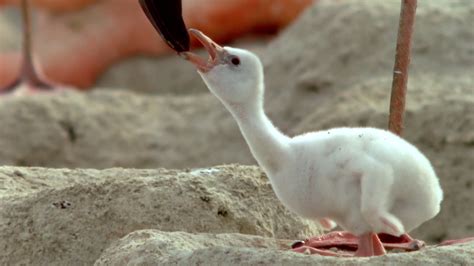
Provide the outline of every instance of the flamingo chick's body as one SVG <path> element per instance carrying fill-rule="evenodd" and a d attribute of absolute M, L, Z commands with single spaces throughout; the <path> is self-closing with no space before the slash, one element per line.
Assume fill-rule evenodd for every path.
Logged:
<path fill-rule="evenodd" d="M 290 210 L 303 217 L 321 220 L 326 227 L 333 227 L 332 220 L 345 229 L 359 236 L 364 236 L 364 240 L 359 240 L 359 249 L 371 249 L 372 241 L 371 234 L 382 233 L 399 236 L 415 228 L 424 222 L 432 218 L 439 212 L 443 194 L 437 177 L 429 161 L 418 149 L 401 138 L 387 131 L 373 128 L 340 128 L 309 133 L 291 138 L 283 134 L 272 124 L 263 111 L 263 67 L 257 56 L 248 51 L 227 47 L 222 48 L 199 31 L 189 30 L 203 43 L 210 55 L 208 62 L 189 52 L 183 53 L 184 57 L 195 64 L 199 68 L 199 73 L 210 90 L 221 101 L 234 117 L 256 160 L 266 173 L 279 200 Z"/>

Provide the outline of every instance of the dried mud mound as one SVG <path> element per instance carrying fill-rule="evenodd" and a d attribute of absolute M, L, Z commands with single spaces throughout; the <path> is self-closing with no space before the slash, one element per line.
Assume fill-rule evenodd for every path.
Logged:
<path fill-rule="evenodd" d="M 321 233 L 318 226 L 295 216 L 283 207 L 276 198 L 265 175 L 256 167 L 232 166 L 222 166 L 213 168 L 184 171 L 164 170 L 142 170 L 110 169 L 101 171 L 97 170 L 78 170 L 30 168 L 0 167 L 0 188 L 2 192 L 0 202 L 0 264 L 5 265 L 23 264 L 52 265 L 63 265 L 92 264 L 106 247 L 115 241 L 131 232 L 142 229 L 158 229 L 164 231 L 175 231 L 221 233 L 240 233 L 288 239 L 296 239 Z"/>
<path fill-rule="evenodd" d="M 165 167 L 169 168 L 206 166 L 234 162 L 236 157 L 241 158 L 240 163 L 254 162 L 235 124 L 231 119 L 224 123 L 219 123 L 225 113 L 220 103 L 212 95 L 173 97 L 142 96 L 129 92 L 98 91 L 87 94 L 71 92 L 38 95 L 34 97 L 7 97 L 0 100 L 0 165 L 14 165 L 23 166 L 100 168 L 117 167 L 146 168 Z"/>
<path fill-rule="evenodd" d="M 155 230 L 144 230 L 132 233 L 116 242 L 106 250 L 96 262 L 95 265 L 235 265 L 471 265 L 474 261 L 474 242 L 454 246 L 428 247 L 416 252 L 392 254 L 384 256 L 368 258 L 339 258 L 300 254 L 287 250 L 291 242 L 269 238 L 236 234 L 191 234 L 183 232 L 162 232 Z"/>
<path fill-rule="evenodd" d="M 320 104 L 341 91 L 350 90 L 355 86 L 366 83 L 372 79 L 391 78 L 392 74 L 400 8 L 400 1 L 353 0 L 337 1 L 319 1 L 319 2 L 308 10 L 276 40 L 270 44 L 264 57 L 267 88 L 267 105 L 275 120 L 284 128 L 290 128 L 298 121 L 320 108 Z M 447 79 L 453 83 L 445 89 L 448 94 L 451 87 L 456 86 L 456 80 L 451 77 L 470 77 L 474 69 L 474 30 L 471 24 L 474 19 L 474 2 L 467 0 L 422 1 L 418 3 L 409 80 L 415 80 L 426 75 L 436 76 L 440 79 Z M 382 87 L 389 94 L 390 82 Z M 339 102 L 338 105 L 350 104 L 350 102 Z"/>

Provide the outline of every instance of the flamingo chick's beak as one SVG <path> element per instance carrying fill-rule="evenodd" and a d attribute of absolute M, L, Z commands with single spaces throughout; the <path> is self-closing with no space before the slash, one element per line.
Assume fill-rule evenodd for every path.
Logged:
<path fill-rule="evenodd" d="M 226 53 L 223 47 L 222 47 L 216 43 L 211 39 L 205 35 L 201 31 L 194 29 L 189 29 L 189 32 L 199 40 L 207 51 L 210 57 L 206 60 L 202 58 L 194 53 L 190 52 L 183 52 L 179 54 L 192 63 L 197 67 L 200 72 L 205 73 L 211 70 L 215 66 L 221 64 L 225 62 L 225 57 Z"/>

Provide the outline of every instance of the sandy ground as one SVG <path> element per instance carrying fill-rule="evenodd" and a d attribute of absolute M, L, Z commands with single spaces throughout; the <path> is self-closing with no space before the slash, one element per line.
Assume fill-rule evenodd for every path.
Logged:
<path fill-rule="evenodd" d="M 124 264 L 124 257 L 152 264 L 160 262 L 197 264 L 201 261 L 210 265 L 220 262 L 256 264 L 335 263 L 329 259 L 317 258 L 281 251 L 283 243 L 270 237 L 293 239 L 319 231 L 275 206 L 279 206 L 256 168 L 224 166 L 226 176 L 258 182 L 252 187 L 233 182 L 231 186 L 211 181 L 214 174 L 191 175 L 185 171 L 108 169 L 103 171 L 29 168 L 0 168 L 0 223 L 0 249 L 9 250 L 0 260 L 0 264 L 45 258 L 44 263 L 65 263 L 72 253 L 75 260 L 91 263 L 100 257 L 98 264 Z M 69 92 L 31 97 L 9 97 L 0 100 L 0 165 L 64 168 L 190 168 L 232 163 L 249 164 L 255 163 L 232 118 L 215 98 L 209 94 L 195 71 L 177 57 L 170 56 L 159 59 L 133 58 L 113 67 L 99 80 L 100 89 L 87 93 Z M 321 1 L 270 43 L 246 41 L 237 43 L 257 52 L 264 62 L 266 74 L 266 110 L 277 126 L 290 135 L 338 126 L 363 126 L 386 127 L 399 5 L 399 1 Z M 414 231 L 413 235 L 433 244 L 443 240 L 474 235 L 473 188 L 474 174 L 474 28 L 474 3 L 468 0 L 420 1 L 417 15 L 404 137 L 421 149 L 432 162 L 439 176 L 445 195 L 441 214 Z M 343 260 L 346 265 L 391 263 L 468 264 L 473 263 L 473 244 L 455 247 L 433 248 L 410 254 L 398 254 L 363 260 Z M 172 179 L 181 184 L 192 183 L 193 178 L 200 179 L 198 188 L 186 190 L 197 202 L 202 189 L 213 192 L 216 202 L 236 202 L 244 204 L 231 209 L 239 218 L 228 223 L 216 218 L 217 203 L 206 209 L 172 194 L 179 186 L 166 193 L 160 180 Z M 256 201 L 263 215 L 270 210 L 285 213 L 284 218 L 257 217 L 250 209 L 251 200 Z M 153 207 L 157 201 L 168 203 L 170 221 L 166 221 Z M 0 16 L 0 36 L 13 35 L 8 17 Z M 65 199 L 73 203 L 72 208 L 58 209 L 51 204 Z M 196 233 L 242 233 L 262 236 L 232 235 L 186 235 Z M 229 189 L 256 198 L 242 202 Z M 269 228 L 296 224 L 298 228 L 279 230 Z M 257 198 L 264 187 L 268 201 Z M 13 47 L 14 40 L 0 46 L 4 50 Z M 185 239 L 168 246 L 169 238 Z M 227 240 L 240 248 L 218 244 Z M 159 182 L 149 188 L 142 187 L 148 182 Z M 189 223 L 169 222 L 187 218 Z M 192 240 L 209 244 L 192 245 Z M 77 202 L 83 202 L 87 208 L 79 208 Z M 157 229 L 150 230 L 127 234 L 140 229 Z M 209 218 L 198 219 L 203 215 L 210 212 Z M 175 235 L 166 231 L 184 231 Z M 150 257 L 143 253 L 152 250 Z M 95 255 L 86 259 L 88 253 Z"/>
<path fill-rule="evenodd" d="M 179 171 L 162 169 L 156 170 L 110 169 L 106 170 L 22 168 L 12 167 L 0 167 L 0 251 L 0 265 L 15 265 L 21 263 L 29 265 L 91 265 L 108 245 L 134 231 L 144 229 L 158 229 L 164 231 L 176 231 L 216 233 L 238 233 L 286 239 L 298 239 L 307 236 L 321 233 L 320 227 L 310 221 L 302 220 L 283 207 L 276 198 L 266 176 L 256 167 L 226 166 Z"/>
<path fill-rule="evenodd" d="M 468 265 L 473 262 L 474 252 L 474 242 L 460 245 L 440 247 L 429 247 L 420 251 L 402 254 L 395 253 L 384 256 L 368 258 L 341 258 L 314 256 L 295 253 L 288 250 L 289 241 L 279 240 L 272 238 L 235 234 L 191 234 L 183 232 L 162 232 L 155 230 L 145 230 L 135 232 L 116 242 L 105 251 L 97 261 L 95 265 L 188 265 L 315 265 Z"/>

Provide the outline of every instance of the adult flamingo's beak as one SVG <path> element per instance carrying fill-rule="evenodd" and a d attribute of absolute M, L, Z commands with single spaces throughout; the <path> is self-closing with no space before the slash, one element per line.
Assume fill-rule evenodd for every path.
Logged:
<path fill-rule="evenodd" d="M 227 53 L 224 48 L 219 45 L 207 36 L 200 31 L 195 29 L 189 29 L 190 34 L 197 38 L 202 44 L 207 51 L 209 55 L 207 60 L 201 57 L 194 53 L 190 52 L 183 52 L 179 54 L 192 63 L 197 67 L 200 72 L 205 73 L 211 70 L 214 66 L 225 63 L 225 58 Z"/>

